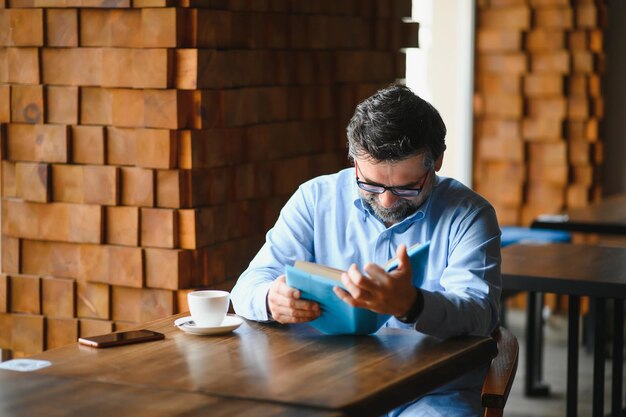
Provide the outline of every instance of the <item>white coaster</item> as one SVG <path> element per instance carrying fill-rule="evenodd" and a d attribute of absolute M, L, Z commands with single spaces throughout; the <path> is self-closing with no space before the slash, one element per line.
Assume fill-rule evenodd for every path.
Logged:
<path fill-rule="evenodd" d="M 46 367 L 51 366 L 51 362 L 43 360 L 27 359 L 15 359 L 0 363 L 0 369 L 4 369 L 14 371 L 25 372 L 29 372 L 38 370 Z"/>

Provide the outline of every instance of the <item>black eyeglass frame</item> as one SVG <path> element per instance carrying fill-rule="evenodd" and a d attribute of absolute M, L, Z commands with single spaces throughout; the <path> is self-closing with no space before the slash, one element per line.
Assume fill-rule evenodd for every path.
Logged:
<path fill-rule="evenodd" d="M 377 194 L 383 194 L 386 190 L 399 197 L 417 197 L 422 191 L 431 171 L 429 168 L 419 188 L 388 186 L 372 184 L 358 179 L 358 171 L 360 171 L 355 160 L 355 173 L 357 186 L 361 189 L 367 192 Z"/>

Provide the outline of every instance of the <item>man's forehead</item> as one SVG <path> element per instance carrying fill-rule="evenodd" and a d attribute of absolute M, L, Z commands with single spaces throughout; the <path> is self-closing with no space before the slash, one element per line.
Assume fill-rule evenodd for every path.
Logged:
<path fill-rule="evenodd" d="M 356 161 L 360 167 L 385 168 L 403 168 L 401 167 L 413 168 L 419 164 L 423 165 L 425 161 L 426 157 L 426 152 L 422 152 L 399 160 L 398 159 L 388 160 L 377 160 L 372 158 L 364 157 L 357 158 Z"/>

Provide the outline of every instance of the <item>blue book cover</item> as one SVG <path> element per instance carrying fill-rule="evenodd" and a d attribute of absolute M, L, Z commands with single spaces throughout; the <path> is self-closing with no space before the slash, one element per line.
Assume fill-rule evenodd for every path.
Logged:
<path fill-rule="evenodd" d="M 320 331 L 327 334 L 350 334 L 363 335 L 375 333 L 391 316 L 376 313 L 366 309 L 352 307 L 336 296 L 333 290 L 335 286 L 345 289 L 340 277 L 344 271 L 323 265 L 310 262 L 297 261 L 294 266 L 286 265 L 286 281 L 288 285 L 301 291 L 301 298 L 318 302 L 322 310 L 320 317 L 309 324 Z M 408 251 L 413 273 L 413 284 L 417 289 L 422 285 L 427 265 L 430 242 L 411 246 Z M 393 258 L 384 265 L 384 269 L 389 272 L 397 268 L 398 264 L 397 259 Z"/>

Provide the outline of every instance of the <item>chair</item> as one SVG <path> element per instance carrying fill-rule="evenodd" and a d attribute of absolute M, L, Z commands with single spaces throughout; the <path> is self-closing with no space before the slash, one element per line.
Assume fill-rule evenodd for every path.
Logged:
<path fill-rule="evenodd" d="M 481 398 L 482 405 L 484 409 L 484 417 L 501 417 L 509 395 L 515 376 L 518 364 L 519 346 L 517 339 L 510 331 L 503 327 L 499 327 L 492 335 L 496 341 L 498 349 L 498 355 L 493 359 L 483 384 Z"/>

